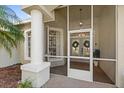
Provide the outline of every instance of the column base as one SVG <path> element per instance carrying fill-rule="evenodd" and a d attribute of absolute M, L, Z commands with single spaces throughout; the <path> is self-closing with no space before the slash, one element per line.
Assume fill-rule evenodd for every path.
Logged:
<path fill-rule="evenodd" d="M 35 64 L 31 63 L 25 64 L 21 66 L 22 73 L 22 77 L 21 81 L 24 82 L 26 80 L 30 80 L 32 82 L 32 86 L 38 88 L 42 86 L 49 80 L 50 76 L 50 62 L 43 62 L 39 64 Z"/>

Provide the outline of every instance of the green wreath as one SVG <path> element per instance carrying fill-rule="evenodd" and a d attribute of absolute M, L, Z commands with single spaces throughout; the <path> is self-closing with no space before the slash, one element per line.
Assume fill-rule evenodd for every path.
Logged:
<path fill-rule="evenodd" d="M 74 41 L 72 44 L 72 45 L 75 49 L 79 46 L 79 42 L 78 41 Z"/>
<path fill-rule="evenodd" d="M 90 46 L 90 42 L 91 41 L 87 40 L 84 42 L 84 46 L 87 48 L 91 47 Z"/>

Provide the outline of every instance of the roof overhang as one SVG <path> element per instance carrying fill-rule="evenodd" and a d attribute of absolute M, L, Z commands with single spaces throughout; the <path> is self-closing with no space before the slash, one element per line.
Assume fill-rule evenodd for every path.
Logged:
<path fill-rule="evenodd" d="M 30 16 L 31 10 L 35 9 L 41 11 L 43 13 L 44 17 L 44 22 L 54 21 L 55 20 L 54 11 L 54 9 L 59 5 L 23 5 L 22 8 L 22 10 L 29 14 Z"/>

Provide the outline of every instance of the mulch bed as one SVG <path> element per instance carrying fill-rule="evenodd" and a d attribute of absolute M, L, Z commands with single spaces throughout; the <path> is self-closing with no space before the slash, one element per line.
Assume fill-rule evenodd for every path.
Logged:
<path fill-rule="evenodd" d="M 0 88 L 16 88 L 18 83 L 21 79 L 21 72 L 20 65 L 22 64 L 17 64 L 15 65 L 3 68 L 0 68 Z"/>

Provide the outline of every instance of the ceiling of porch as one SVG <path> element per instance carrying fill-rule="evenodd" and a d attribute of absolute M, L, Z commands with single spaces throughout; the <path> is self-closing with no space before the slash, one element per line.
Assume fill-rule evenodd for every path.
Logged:
<path fill-rule="evenodd" d="M 81 16 L 81 18 L 82 20 L 91 19 L 91 6 L 89 5 L 90 6 L 86 5 L 78 5 L 74 6 L 70 6 L 70 13 L 69 11 L 70 15 L 70 20 L 73 20 L 71 21 L 75 20 L 79 20 L 80 18 L 80 14 Z M 98 5 L 100 6 L 94 6 L 93 11 L 93 15 L 94 17 L 98 17 L 101 16 L 102 12 L 106 6 L 102 6 Z M 80 9 L 82 9 L 81 13 L 80 10 Z"/>
<path fill-rule="evenodd" d="M 29 14 L 30 14 L 30 12 L 33 6 L 34 9 L 37 9 L 43 12 L 44 14 L 44 22 L 53 21 L 55 20 L 55 10 L 56 12 L 60 10 L 61 15 L 61 17 L 65 18 L 65 14 L 67 11 L 61 11 L 62 10 L 62 9 L 68 7 L 64 5 L 42 5 L 41 7 L 41 4 L 39 8 L 38 6 L 40 5 L 36 5 L 30 6 L 32 5 L 27 6 L 26 5 L 22 6 L 22 9 Z M 69 14 L 70 19 L 72 22 L 76 20 L 76 21 L 78 20 L 79 22 L 80 18 L 80 14 L 81 16 L 81 20 L 84 20 L 91 19 L 91 6 L 89 5 L 70 5 L 69 10 L 70 16 Z M 104 8 L 111 6 L 109 5 L 95 5 L 93 8 L 93 16 L 95 17 L 99 17 L 101 16 L 103 11 L 104 11 Z M 82 9 L 81 13 L 80 10 L 80 9 Z"/>

